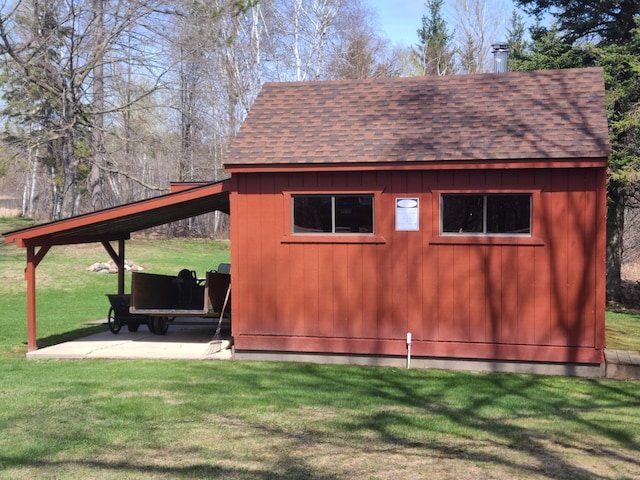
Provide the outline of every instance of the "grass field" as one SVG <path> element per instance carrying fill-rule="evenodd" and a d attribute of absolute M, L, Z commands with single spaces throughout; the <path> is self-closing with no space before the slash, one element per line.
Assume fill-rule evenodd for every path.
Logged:
<path fill-rule="evenodd" d="M 480 375 L 434 371 L 299 364 L 222 362 L 86 361 L 29 361 L 5 359 L 0 384 L 4 409 L 0 415 L 0 477 L 15 479 L 50 478 L 216 478 L 239 479 L 412 479 L 435 478 L 458 479 L 631 479 L 640 477 L 640 387 L 633 383 L 515 375 Z"/>
<path fill-rule="evenodd" d="M 25 319 L 24 252 L 13 245 L 0 245 L 0 478 L 112 479 L 201 478 L 252 479 L 507 479 L 640 479 L 640 382 L 519 375 L 458 373 L 441 371 L 284 363 L 156 361 L 37 361 L 24 359 L 26 335 Z M 105 327 L 84 327 L 81 322 L 105 317 L 109 304 L 103 294 L 115 291 L 116 276 L 91 273 L 84 270 L 92 263 L 109 259 L 101 246 L 54 247 L 38 268 L 38 332 L 40 345 L 53 343 Z M 192 240 L 161 241 L 138 238 L 127 243 L 127 258 L 141 264 L 149 271 L 174 274 L 183 266 L 202 272 L 229 258 L 228 243 Z M 606 320 L 614 327 L 620 348 L 637 346 L 638 316 L 609 312 Z M 12 229 L 0 220 L 0 232 Z"/>

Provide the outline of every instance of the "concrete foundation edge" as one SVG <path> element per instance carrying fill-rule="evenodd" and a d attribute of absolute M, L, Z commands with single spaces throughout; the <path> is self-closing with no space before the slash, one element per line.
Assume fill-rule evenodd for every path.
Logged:
<path fill-rule="evenodd" d="M 632 365 L 615 363 L 611 363 L 607 362 L 606 369 L 606 377 L 608 378 L 626 380 L 640 380 L 640 368 L 636 365 Z"/>
<path fill-rule="evenodd" d="M 417 369 L 435 369 L 459 371 L 536 374 L 543 375 L 573 376 L 591 378 L 600 378 L 605 376 L 605 364 L 576 364 L 510 361 L 478 360 L 412 357 L 410 361 L 410 368 Z M 402 368 L 407 368 L 407 358 L 401 357 L 355 355 L 321 354 L 246 351 L 234 350 L 234 360 L 251 361 L 282 361 L 329 364 L 340 364 L 370 366 L 380 366 Z"/>

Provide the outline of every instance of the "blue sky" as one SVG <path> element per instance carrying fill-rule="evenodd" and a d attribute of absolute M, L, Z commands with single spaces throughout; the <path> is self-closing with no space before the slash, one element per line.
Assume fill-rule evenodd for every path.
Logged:
<path fill-rule="evenodd" d="M 387 37 L 394 43 L 404 46 L 413 46 L 417 41 L 417 30 L 420 28 L 422 16 L 426 14 L 427 10 L 425 4 L 426 0 L 368 0 L 370 7 L 377 12 L 378 23 Z M 511 0 L 508 0 L 504 3 L 508 6 L 504 18 L 509 19 L 514 8 Z M 453 22 L 448 18 L 447 5 L 452 2 L 445 0 L 445 5 L 443 11 L 443 15 L 448 22 Z M 454 25 L 450 25 L 450 29 L 454 29 Z"/>

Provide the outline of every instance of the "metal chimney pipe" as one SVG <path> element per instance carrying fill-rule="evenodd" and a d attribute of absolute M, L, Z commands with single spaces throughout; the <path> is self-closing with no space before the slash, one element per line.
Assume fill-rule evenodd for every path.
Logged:
<path fill-rule="evenodd" d="M 500 42 L 492 44 L 492 52 L 494 56 L 494 65 L 493 63 L 495 73 L 502 73 L 507 72 L 507 63 L 509 51 L 509 46 L 507 42 Z"/>

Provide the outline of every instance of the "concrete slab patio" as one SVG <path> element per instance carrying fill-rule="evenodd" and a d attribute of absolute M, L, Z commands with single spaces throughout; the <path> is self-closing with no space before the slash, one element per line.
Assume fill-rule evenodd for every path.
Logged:
<path fill-rule="evenodd" d="M 209 360 L 230 359 L 232 354 L 230 337 L 224 335 L 220 335 L 220 340 L 214 340 L 215 326 L 172 323 L 166 335 L 157 335 L 150 332 L 143 324 L 137 332 L 128 332 L 125 326 L 117 335 L 107 331 L 83 338 L 40 349 L 27 353 L 27 358 L 32 359 L 170 359 Z"/>

